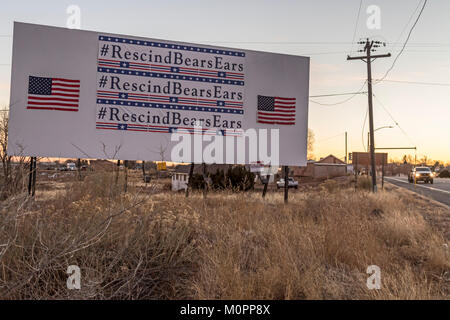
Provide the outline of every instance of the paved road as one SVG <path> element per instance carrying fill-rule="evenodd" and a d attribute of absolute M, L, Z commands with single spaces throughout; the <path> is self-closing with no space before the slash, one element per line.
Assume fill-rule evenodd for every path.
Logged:
<path fill-rule="evenodd" d="M 407 176 L 402 176 L 400 177 L 385 177 L 386 181 L 398 186 L 403 187 L 427 197 L 429 197 L 435 200 L 450 206 L 450 179 L 440 178 L 434 178 L 434 184 L 426 184 L 422 182 L 415 185 L 408 182 Z"/>

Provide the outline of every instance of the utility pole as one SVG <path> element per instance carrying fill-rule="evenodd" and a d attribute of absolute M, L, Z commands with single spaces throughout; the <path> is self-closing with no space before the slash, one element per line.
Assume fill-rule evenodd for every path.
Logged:
<path fill-rule="evenodd" d="M 347 132 L 345 132 L 345 163 L 348 164 L 348 158 L 347 143 Z"/>
<path fill-rule="evenodd" d="M 363 50 L 358 50 L 358 52 L 364 52 L 367 54 L 365 56 L 347 57 L 347 60 L 361 60 L 365 62 L 367 66 L 367 74 L 368 94 L 369 116 L 370 140 L 370 147 L 372 174 L 372 191 L 377 192 L 376 175 L 375 146 L 374 137 L 373 105 L 372 82 L 371 65 L 372 61 L 378 58 L 383 58 L 390 57 L 391 53 L 379 55 L 372 55 L 381 44 L 385 45 L 386 44 L 379 41 L 372 41 L 367 38 L 366 41 L 361 41 L 357 43 L 360 44 L 365 45 Z"/>

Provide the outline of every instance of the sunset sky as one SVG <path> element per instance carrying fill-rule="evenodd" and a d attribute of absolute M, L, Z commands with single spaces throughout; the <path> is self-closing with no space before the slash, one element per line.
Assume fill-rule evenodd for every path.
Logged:
<path fill-rule="evenodd" d="M 366 77 L 366 65 L 361 61 L 346 61 L 347 54 L 358 55 L 358 45 L 351 43 L 367 37 L 386 42 L 386 47 L 380 48 L 377 53 L 391 53 L 393 57 L 376 60 L 373 64 L 373 79 L 381 78 L 392 64 L 402 46 L 423 2 L 418 0 L 363 0 L 359 16 L 360 0 L 258 1 L 171 0 L 155 1 L 22 1 L 3 1 L 0 18 L 0 107 L 9 106 L 13 21 L 34 23 L 65 27 L 68 16 L 66 10 L 69 5 L 78 5 L 81 10 L 81 29 L 247 49 L 307 56 L 311 57 L 310 96 L 354 92 L 361 90 Z M 429 158 L 450 162 L 450 7 L 449 0 L 429 0 L 412 34 L 408 44 L 384 82 L 374 85 L 374 103 L 375 127 L 394 126 L 375 132 L 376 147 L 404 147 L 417 146 L 417 157 L 421 158 L 425 155 Z M 340 96 L 313 98 L 309 106 L 309 127 L 314 131 L 316 140 L 314 153 L 317 158 L 332 154 L 344 158 L 344 132 L 348 132 L 348 151 L 363 151 L 367 142 L 368 121 L 364 121 L 367 109 L 367 95 L 360 94 L 347 102 L 331 106 L 316 104 L 333 104 L 347 99 L 352 96 Z M 373 4 L 380 8 L 380 29 L 369 29 L 366 23 L 370 16 L 366 9 Z M 389 151 L 390 158 L 400 158 L 405 152 L 415 156 L 413 151 Z"/>

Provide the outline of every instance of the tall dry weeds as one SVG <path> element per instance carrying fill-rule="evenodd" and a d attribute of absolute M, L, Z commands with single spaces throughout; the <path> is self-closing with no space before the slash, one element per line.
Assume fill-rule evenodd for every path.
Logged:
<path fill-rule="evenodd" d="M 348 187 L 342 189 L 334 184 L 304 192 L 291 193 L 289 205 L 283 205 L 282 194 L 268 194 L 263 202 L 259 194 L 224 192 L 210 193 L 206 201 L 196 192 L 186 199 L 183 194 L 145 192 L 132 186 L 125 195 L 121 186 L 114 183 L 114 174 L 95 174 L 80 182 L 72 182 L 65 192 L 32 202 L 22 194 L 2 202 L 0 232 L 0 299 L 182 299 L 186 298 L 201 299 L 416 299 L 449 298 L 449 251 L 444 245 L 448 240 L 427 224 L 417 210 L 403 201 L 398 195 L 381 192 L 375 195 Z M 368 290 L 366 286 L 366 268 L 373 263 L 381 268 L 382 290 Z M 81 290 L 68 290 L 66 286 L 68 265 L 78 265 L 82 271 Z"/>

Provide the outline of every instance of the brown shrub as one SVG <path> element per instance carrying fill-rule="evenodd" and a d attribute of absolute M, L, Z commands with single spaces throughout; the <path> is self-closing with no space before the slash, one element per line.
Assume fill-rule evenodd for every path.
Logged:
<path fill-rule="evenodd" d="M 133 187 L 125 195 L 114 182 L 114 176 L 93 175 L 80 182 L 73 182 L 65 193 L 56 193 L 53 197 L 33 202 L 23 196 L 12 197 L 2 203 L 0 233 L 0 299 L 186 299 L 424 299 L 448 297 L 449 253 L 442 235 L 431 228 L 416 210 L 402 201 L 397 194 L 380 192 L 376 195 L 350 188 L 328 191 L 327 187 L 300 193 L 290 193 L 289 205 L 283 205 L 282 193 L 269 193 L 263 202 L 257 193 L 210 192 L 205 200 L 196 192 L 186 199 L 184 194 L 164 193 L 148 195 Z M 373 263 L 381 268 L 382 290 L 368 290 L 366 286 L 366 268 Z M 82 274 L 82 290 L 66 290 L 67 267 L 74 264 L 80 266 Z"/>

